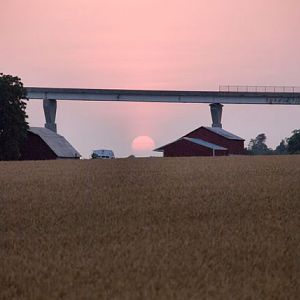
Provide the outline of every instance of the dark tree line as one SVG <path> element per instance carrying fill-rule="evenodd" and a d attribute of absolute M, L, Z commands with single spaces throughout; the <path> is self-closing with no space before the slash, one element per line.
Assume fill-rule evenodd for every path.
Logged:
<path fill-rule="evenodd" d="M 255 139 L 251 139 L 247 149 L 247 153 L 251 155 L 270 155 L 275 154 L 279 155 L 294 154 L 300 154 L 300 130 L 294 130 L 291 137 L 281 140 L 280 144 L 274 150 L 268 147 L 266 143 L 266 135 L 263 133 L 258 135 Z"/>
<path fill-rule="evenodd" d="M 20 78 L 0 73 L 0 160 L 17 160 L 20 156 L 20 147 L 22 143 L 26 138 L 27 134 L 28 124 L 26 121 L 27 116 L 25 111 L 26 107 L 26 103 L 22 100 L 26 100 L 26 89 L 24 88 Z"/>

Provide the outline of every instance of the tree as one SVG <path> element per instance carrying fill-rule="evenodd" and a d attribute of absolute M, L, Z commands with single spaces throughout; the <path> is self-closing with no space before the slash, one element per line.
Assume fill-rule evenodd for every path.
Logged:
<path fill-rule="evenodd" d="M 26 100 L 26 89 L 24 88 L 20 78 L 13 76 L 0 73 L 0 160 L 17 160 L 20 156 L 20 145 L 26 138 L 27 134 L 28 124 L 26 121 L 27 116 L 25 111 L 26 107 L 26 103 L 21 100 Z"/>
<path fill-rule="evenodd" d="M 274 152 L 275 154 L 282 155 L 288 154 L 288 146 L 287 141 L 286 139 L 282 139 L 280 143 L 276 148 Z"/>
<path fill-rule="evenodd" d="M 268 147 L 265 142 L 266 142 L 266 136 L 264 133 L 260 133 L 255 139 L 251 139 L 249 144 L 248 147 L 248 153 L 252 154 L 253 155 L 263 155 L 270 154 L 272 153 L 272 149 L 268 148 Z"/>
<path fill-rule="evenodd" d="M 300 130 L 295 130 L 292 132 L 293 134 L 289 139 L 288 137 L 288 142 L 287 149 L 289 154 L 300 154 Z"/>

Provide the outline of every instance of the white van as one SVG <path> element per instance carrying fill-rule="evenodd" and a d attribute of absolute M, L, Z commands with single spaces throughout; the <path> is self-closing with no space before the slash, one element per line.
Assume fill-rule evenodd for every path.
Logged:
<path fill-rule="evenodd" d="M 93 150 L 92 156 L 91 154 L 92 159 L 113 159 L 115 158 L 114 153 L 112 150 L 107 150 L 101 149 L 103 150 Z"/>

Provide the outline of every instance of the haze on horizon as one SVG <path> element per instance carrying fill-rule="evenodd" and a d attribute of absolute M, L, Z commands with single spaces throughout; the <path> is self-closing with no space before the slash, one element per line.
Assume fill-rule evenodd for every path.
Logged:
<path fill-rule="evenodd" d="M 106 0 L 54 0 L 50 1 L 28 0 L 11 0 L 0 2 L 0 72 L 20 76 L 26 86 L 147 89 L 186 90 L 217 90 L 220 85 L 277 85 L 300 86 L 300 2 L 296 0 L 281 1 L 277 0 L 254 1 L 232 0 L 225 1 L 217 0 L 204 1 L 198 0 Z M 202 125 L 210 126 L 211 120 L 208 104 L 108 103 L 58 102 L 57 121 L 59 134 L 64 135 L 84 157 L 88 157 L 93 149 L 102 148 L 114 149 L 116 156 L 127 156 L 133 153 L 132 142 L 137 136 L 150 136 L 158 147 L 163 145 Z M 267 135 L 267 144 L 272 147 L 278 145 L 281 139 L 290 136 L 292 130 L 300 128 L 300 106 L 276 106 L 224 105 L 222 124 L 225 129 L 246 138 L 245 146 L 250 139 L 263 132 Z M 32 100 L 27 104 L 30 126 L 44 126 L 44 118 L 41 101 Z M 154 155 L 150 151 L 143 155 Z"/>

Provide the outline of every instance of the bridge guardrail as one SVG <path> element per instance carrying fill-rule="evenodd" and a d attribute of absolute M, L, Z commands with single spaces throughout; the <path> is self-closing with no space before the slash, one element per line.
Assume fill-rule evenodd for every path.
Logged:
<path fill-rule="evenodd" d="M 254 92 L 273 93 L 300 93 L 300 87 L 292 86 L 253 86 L 227 85 L 220 85 L 219 87 L 219 91 L 222 92 Z"/>

